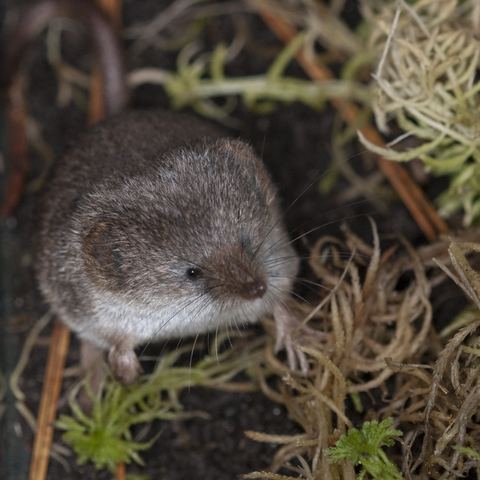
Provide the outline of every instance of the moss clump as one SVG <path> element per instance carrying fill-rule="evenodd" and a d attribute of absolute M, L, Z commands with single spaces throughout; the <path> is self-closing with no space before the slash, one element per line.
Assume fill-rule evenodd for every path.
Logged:
<path fill-rule="evenodd" d="M 155 442 L 155 437 L 147 442 L 139 442 L 134 439 L 132 432 L 133 426 L 159 420 L 169 420 L 199 414 L 194 412 L 184 412 L 178 397 L 183 389 L 195 386 L 202 386 L 243 389 L 254 388 L 252 383 L 230 383 L 239 372 L 247 372 L 260 362 L 263 339 L 254 339 L 245 346 L 237 342 L 236 346 L 216 355 L 207 355 L 190 367 L 175 366 L 179 359 L 188 349 L 178 349 L 163 356 L 152 373 L 144 376 L 134 385 L 126 387 L 110 379 L 104 383 L 99 394 L 95 395 L 88 390 L 88 381 L 84 381 L 73 390 L 69 400 L 71 415 L 62 415 L 57 422 L 57 427 L 65 431 L 63 438 L 75 451 L 79 463 L 92 462 L 97 469 L 107 469 L 113 470 L 118 463 L 142 462 L 139 452 L 148 448 Z M 91 414 L 85 414 L 77 401 L 78 395 L 83 386 L 92 401 Z"/>
<path fill-rule="evenodd" d="M 366 0 L 363 4 L 363 13 L 371 28 L 370 43 L 372 50 L 378 53 L 378 65 L 375 75 L 376 93 L 373 105 L 377 126 L 387 134 L 392 123 L 399 127 L 401 132 L 388 148 L 379 148 L 360 134 L 360 139 L 367 148 L 394 161 L 409 161 L 419 157 L 426 169 L 437 175 L 446 175 L 450 177 L 450 186 L 438 199 L 442 214 L 447 215 L 463 210 L 465 226 L 480 219 L 480 152 L 479 129 L 480 82 L 477 73 L 480 55 L 478 45 L 480 4 L 471 0 L 424 0 L 415 2 Z"/>

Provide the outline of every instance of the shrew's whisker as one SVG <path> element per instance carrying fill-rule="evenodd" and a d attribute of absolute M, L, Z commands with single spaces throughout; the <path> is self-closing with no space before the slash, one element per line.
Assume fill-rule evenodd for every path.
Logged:
<path fill-rule="evenodd" d="M 352 220 L 352 219 L 365 217 L 368 218 L 375 214 L 367 214 L 363 213 L 361 214 L 357 214 L 342 218 L 342 219 L 333 220 L 322 224 L 312 228 L 305 232 L 282 244 L 283 239 L 278 240 L 271 245 L 269 247 L 263 254 L 264 256 L 268 256 L 274 248 L 278 250 L 282 249 L 290 245 L 312 233 L 333 224 L 345 221 L 346 220 Z"/>

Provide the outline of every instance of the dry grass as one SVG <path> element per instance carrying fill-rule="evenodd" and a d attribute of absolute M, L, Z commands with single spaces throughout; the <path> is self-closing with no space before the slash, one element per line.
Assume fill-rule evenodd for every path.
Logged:
<path fill-rule="evenodd" d="M 382 256 L 376 227 L 372 224 L 373 234 L 373 246 L 368 245 L 345 227 L 345 240 L 326 237 L 319 240 L 312 251 L 311 268 L 329 291 L 317 306 L 311 310 L 304 304 L 297 304 L 297 308 L 303 312 L 307 327 L 322 333 L 323 342 L 302 346 L 310 361 L 310 374 L 305 377 L 294 374 L 274 356 L 271 341 L 265 355 L 268 369 L 275 372 L 281 380 L 275 389 L 271 389 L 265 381 L 261 382 L 264 393 L 274 400 L 285 405 L 291 417 L 301 426 L 305 434 L 279 440 L 281 444 L 273 462 L 273 471 L 285 468 L 291 472 L 291 478 L 322 479 L 355 478 L 352 466 L 347 464 L 331 464 L 326 451 L 354 423 L 353 418 L 361 416 L 366 419 L 378 417 L 379 413 L 364 409 L 361 404 L 368 403 L 368 396 L 378 399 L 389 394 L 389 378 L 398 376 L 396 366 L 405 362 L 419 362 L 432 342 L 426 340 L 431 334 L 432 309 L 429 301 L 430 285 L 418 254 L 405 242 L 403 255 L 398 255 L 390 248 Z M 277 442 L 277 438 L 249 434 L 255 438 Z M 408 285 L 399 286 L 399 278 L 409 275 Z M 267 475 L 261 478 L 275 478 Z"/>
<path fill-rule="evenodd" d="M 480 312 L 471 310 L 443 332 L 437 332 L 432 324 L 431 287 L 443 278 L 431 266 L 431 254 L 445 255 L 447 246 L 445 242 L 416 251 L 405 241 L 401 252 L 392 248 L 381 254 L 377 234 L 374 227 L 374 244 L 370 247 L 346 228 L 344 241 L 328 237 L 320 240 L 313 249 L 311 267 L 330 290 L 312 311 L 302 304 L 296 304 L 304 313 L 308 328 L 322 333 L 323 341 L 314 345 L 304 343 L 303 349 L 310 361 L 310 375 L 303 377 L 295 374 L 273 355 L 273 339 L 268 342 L 265 357 L 267 369 L 279 378 L 275 388 L 261 378 L 262 391 L 274 401 L 284 404 L 290 415 L 301 427 L 303 433 L 288 437 L 249 432 L 248 436 L 256 440 L 277 443 L 279 448 L 273 460 L 271 472 L 256 472 L 246 478 L 283 479 L 354 479 L 355 475 L 351 464 L 331 464 L 327 451 L 350 426 L 372 419 L 392 417 L 397 428 L 405 433 L 401 451 L 391 453 L 407 478 L 459 478 L 478 466 L 479 428 L 475 418 L 478 413 L 479 387 L 479 342 Z M 469 267 L 464 252 L 480 248 L 476 243 L 452 243 L 449 250 L 456 274 L 450 273 L 480 308 L 480 276 Z"/>

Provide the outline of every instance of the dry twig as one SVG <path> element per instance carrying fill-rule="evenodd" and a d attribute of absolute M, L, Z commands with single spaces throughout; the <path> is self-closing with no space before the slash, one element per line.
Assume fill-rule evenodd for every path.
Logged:
<path fill-rule="evenodd" d="M 53 425 L 55 420 L 57 404 L 61 389 L 64 367 L 68 351 L 70 337 L 70 333 L 66 326 L 60 323 L 56 323 L 52 332 L 49 352 L 43 386 L 37 422 L 37 430 L 34 443 L 30 468 L 29 480 L 45 480 L 47 472 L 54 427 Z"/>

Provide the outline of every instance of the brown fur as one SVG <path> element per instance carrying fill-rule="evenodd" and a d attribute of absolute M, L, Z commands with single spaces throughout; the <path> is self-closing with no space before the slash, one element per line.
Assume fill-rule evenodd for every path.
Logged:
<path fill-rule="evenodd" d="M 242 141 L 225 138 L 223 133 L 206 122 L 189 116 L 160 111 L 122 113 L 91 130 L 58 162 L 43 201 L 39 248 L 36 264 L 40 288 L 56 313 L 83 338 L 110 350 L 112 362 L 119 367 L 132 364 L 131 348 L 138 343 L 152 339 L 196 333 L 228 324 L 230 314 L 234 322 L 253 321 L 286 298 L 297 270 L 298 263 L 281 222 L 276 192 L 268 174 L 252 149 Z M 132 371 L 117 375 L 131 382 L 139 366 L 134 364 Z"/>

